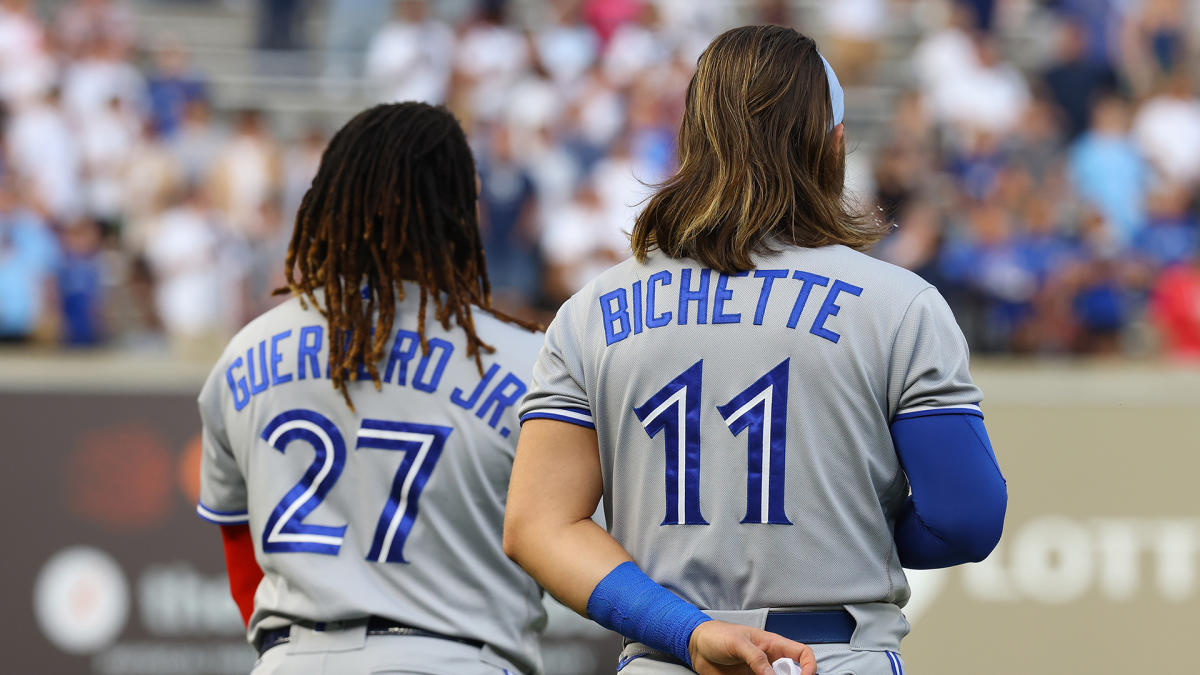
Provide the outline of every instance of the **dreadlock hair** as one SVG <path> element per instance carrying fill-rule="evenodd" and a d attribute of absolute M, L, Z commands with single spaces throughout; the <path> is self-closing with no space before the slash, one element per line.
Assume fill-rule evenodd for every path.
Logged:
<path fill-rule="evenodd" d="M 336 133 L 323 154 L 317 174 L 301 202 L 285 263 L 286 285 L 275 294 L 293 293 L 317 307 L 329 325 L 328 371 L 333 385 L 353 410 L 346 380 L 357 378 L 363 365 L 378 390 L 382 386 L 378 366 L 391 335 L 397 303 L 406 299 L 402 280 L 414 281 L 420 291 L 418 329 L 423 355 L 430 352 L 425 332 L 427 304 L 432 297 L 437 320 L 449 331 L 451 319 L 466 332 L 467 356 L 473 356 L 482 375 L 481 351 L 495 351 L 476 334 L 471 305 L 485 309 L 502 320 L 533 330 L 536 326 L 493 310 L 476 208 L 476 176 L 473 155 L 458 121 L 445 108 L 414 102 L 377 105 L 358 114 Z"/>

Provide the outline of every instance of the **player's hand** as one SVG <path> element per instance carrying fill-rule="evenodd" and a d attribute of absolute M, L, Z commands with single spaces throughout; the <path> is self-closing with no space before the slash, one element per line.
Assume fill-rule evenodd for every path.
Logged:
<path fill-rule="evenodd" d="M 801 666 L 803 675 L 816 675 L 816 658 L 808 646 L 766 631 L 714 620 L 700 624 L 693 632 L 688 645 L 693 668 L 699 675 L 774 675 L 772 663 L 781 658 L 789 658 Z"/>

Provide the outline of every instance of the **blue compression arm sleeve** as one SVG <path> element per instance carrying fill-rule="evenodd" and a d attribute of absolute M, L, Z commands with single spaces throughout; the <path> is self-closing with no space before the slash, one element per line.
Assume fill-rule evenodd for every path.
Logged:
<path fill-rule="evenodd" d="M 1007 502 L 1006 484 L 997 464 L 982 418 L 971 414 L 941 414 L 903 419 L 892 424 L 891 431 L 897 453 L 908 478 L 912 492 L 898 516 L 895 528 L 895 540 L 901 564 L 907 568 L 919 569 L 938 568 L 983 560 L 994 548 L 1000 539 Z"/>
<path fill-rule="evenodd" d="M 691 661 L 688 647 L 692 632 L 699 624 L 712 620 L 706 614 L 653 581 L 631 561 L 617 566 L 598 583 L 589 598 L 587 606 L 588 616 L 601 625 L 648 646 L 672 655 L 690 667 Z"/>

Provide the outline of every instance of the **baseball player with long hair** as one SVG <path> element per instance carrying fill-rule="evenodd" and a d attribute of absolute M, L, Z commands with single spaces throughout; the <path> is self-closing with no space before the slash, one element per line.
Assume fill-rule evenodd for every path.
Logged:
<path fill-rule="evenodd" d="M 537 636 L 545 622 L 538 586 L 501 551 L 503 510 L 519 424 L 515 412 L 542 341 L 540 333 L 492 309 L 476 211 L 477 178 L 471 152 L 458 122 L 444 109 L 418 103 L 379 105 L 357 115 L 332 138 L 299 211 L 286 262 L 289 300 L 249 323 L 231 342 L 208 378 L 199 399 L 204 428 L 200 516 L 222 525 L 231 589 L 248 625 L 248 638 L 261 655 L 254 673 L 454 673 L 480 675 L 541 672 Z"/>
<path fill-rule="evenodd" d="M 521 414 L 523 429 L 511 480 L 504 536 L 505 550 L 568 607 L 627 637 L 619 668 L 623 675 L 696 671 L 703 674 L 838 673 L 901 674 L 899 646 L 909 627 L 900 609 L 910 595 L 903 567 L 942 567 L 985 558 L 1000 538 L 1007 492 L 982 423 L 981 393 L 969 377 L 967 344 L 940 294 L 918 276 L 860 253 L 882 236 L 882 228 L 855 215 L 844 202 L 844 98 L 836 77 L 812 40 L 788 28 L 750 25 L 723 33 L 704 51 L 688 90 L 679 140 L 679 170 L 651 197 L 632 234 L 634 257 L 602 274 L 565 303 L 549 328 Z M 589 519 L 602 496 L 608 532 Z"/>

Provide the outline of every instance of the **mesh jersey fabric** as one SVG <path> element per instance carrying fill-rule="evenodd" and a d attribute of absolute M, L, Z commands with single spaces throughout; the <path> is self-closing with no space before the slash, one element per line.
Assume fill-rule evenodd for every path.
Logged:
<path fill-rule="evenodd" d="M 521 411 L 522 420 L 549 418 L 595 428 L 600 448 L 605 513 L 610 531 L 651 578 L 701 608 L 727 610 L 885 602 L 903 606 L 910 592 L 893 543 L 892 527 L 909 489 L 888 430 L 893 419 L 938 408 L 978 409 L 982 396 L 968 373 L 968 348 L 948 307 L 934 288 L 912 273 L 839 245 L 813 249 L 791 247 L 756 258 L 753 272 L 727 277 L 694 262 L 653 253 L 644 263 L 630 259 L 608 270 L 566 302 L 551 324 Z"/>

